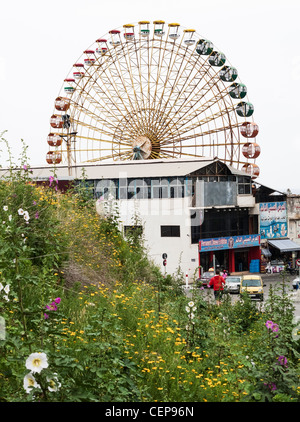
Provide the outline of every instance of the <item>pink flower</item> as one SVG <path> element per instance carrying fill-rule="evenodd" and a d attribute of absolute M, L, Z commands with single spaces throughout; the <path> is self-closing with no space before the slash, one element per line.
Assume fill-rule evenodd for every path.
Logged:
<path fill-rule="evenodd" d="M 49 186 L 51 186 L 53 181 L 54 181 L 54 177 L 52 176 L 50 176 L 49 179 Z"/>
<path fill-rule="evenodd" d="M 268 320 L 265 324 L 268 329 L 272 329 L 273 327 L 273 322 L 270 320 Z"/>
<path fill-rule="evenodd" d="M 39 217 L 39 212 L 36 212 L 35 214 L 35 218 L 38 219 Z"/>
<path fill-rule="evenodd" d="M 54 299 L 54 302 L 58 304 L 61 302 L 61 298 L 57 297 L 59 298 Z"/>
<path fill-rule="evenodd" d="M 51 311 L 55 311 L 57 310 L 57 306 L 56 306 L 55 302 L 53 302 L 49 305 L 46 305 L 46 309 L 50 310 Z"/>
<path fill-rule="evenodd" d="M 45 320 L 49 318 L 49 315 L 45 313 L 44 314 L 44 318 Z"/>

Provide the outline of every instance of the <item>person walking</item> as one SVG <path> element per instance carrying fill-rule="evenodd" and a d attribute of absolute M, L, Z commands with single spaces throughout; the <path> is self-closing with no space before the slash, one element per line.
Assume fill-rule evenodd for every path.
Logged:
<path fill-rule="evenodd" d="M 220 271 L 218 270 L 216 270 L 216 275 L 210 279 L 209 286 L 212 286 L 214 290 L 214 294 L 217 306 L 219 306 L 221 303 L 221 299 L 223 294 L 225 282 L 224 278 L 220 275 Z"/>

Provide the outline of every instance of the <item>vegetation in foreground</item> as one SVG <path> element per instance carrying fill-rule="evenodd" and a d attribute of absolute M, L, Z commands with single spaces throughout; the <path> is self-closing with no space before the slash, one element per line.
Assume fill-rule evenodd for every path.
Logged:
<path fill-rule="evenodd" d="M 94 202 L 85 187 L 84 181 L 67 194 L 59 193 L 54 173 L 44 187 L 32 184 L 25 148 L 16 172 L 10 170 L 6 178 L 0 181 L 0 402 L 43 401 L 73 402 L 78 401 L 113 402 L 233 402 L 300 401 L 299 375 L 300 371 L 300 350 L 299 329 L 293 317 L 293 306 L 288 296 L 284 277 L 279 291 L 273 289 L 263 311 L 246 297 L 232 305 L 228 297 L 219 308 L 201 289 L 193 291 L 193 297 L 187 298 L 181 288 L 182 282 L 180 271 L 173 276 L 163 277 L 160 271 L 148 258 L 140 233 L 133 231 L 125 238 L 119 228 L 117 211 L 100 216 L 96 213 Z"/>

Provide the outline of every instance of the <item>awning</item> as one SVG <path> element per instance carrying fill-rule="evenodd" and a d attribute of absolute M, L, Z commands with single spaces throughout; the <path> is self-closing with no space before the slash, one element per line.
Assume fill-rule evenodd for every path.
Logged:
<path fill-rule="evenodd" d="M 289 239 L 280 239 L 276 240 L 268 240 L 268 243 L 272 246 L 280 250 L 280 252 L 287 252 L 296 251 L 300 251 L 300 245 L 294 242 Z"/>
<path fill-rule="evenodd" d="M 262 254 L 266 257 L 271 257 L 272 254 L 271 253 L 269 250 L 270 249 L 264 248 L 261 249 Z"/>

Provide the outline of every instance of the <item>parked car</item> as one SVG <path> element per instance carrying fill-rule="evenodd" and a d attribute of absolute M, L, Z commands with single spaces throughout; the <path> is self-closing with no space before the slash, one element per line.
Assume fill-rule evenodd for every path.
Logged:
<path fill-rule="evenodd" d="M 293 283 L 293 289 L 294 289 L 298 290 L 300 287 L 300 277 L 298 277 L 294 279 L 292 285 Z"/>
<path fill-rule="evenodd" d="M 196 283 L 198 287 L 207 287 L 212 277 L 214 277 L 215 273 L 214 271 L 206 271 L 208 272 L 204 272 L 201 277 L 196 280 Z"/>
<path fill-rule="evenodd" d="M 226 280 L 225 281 L 225 291 L 229 292 L 230 293 L 238 293 L 240 292 L 241 278 L 243 277 L 239 276 L 227 276 Z"/>
<path fill-rule="evenodd" d="M 242 276 L 240 289 L 240 293 L 246 293 L 252 298 L 256 298 L 261 300 L 262 301 L 264 297 L 264 292 L 263 287 L 267 285 L 263 284 L 262 279 L 260 275 L 248 274 L 250 275 L 246 275 Z"/>

